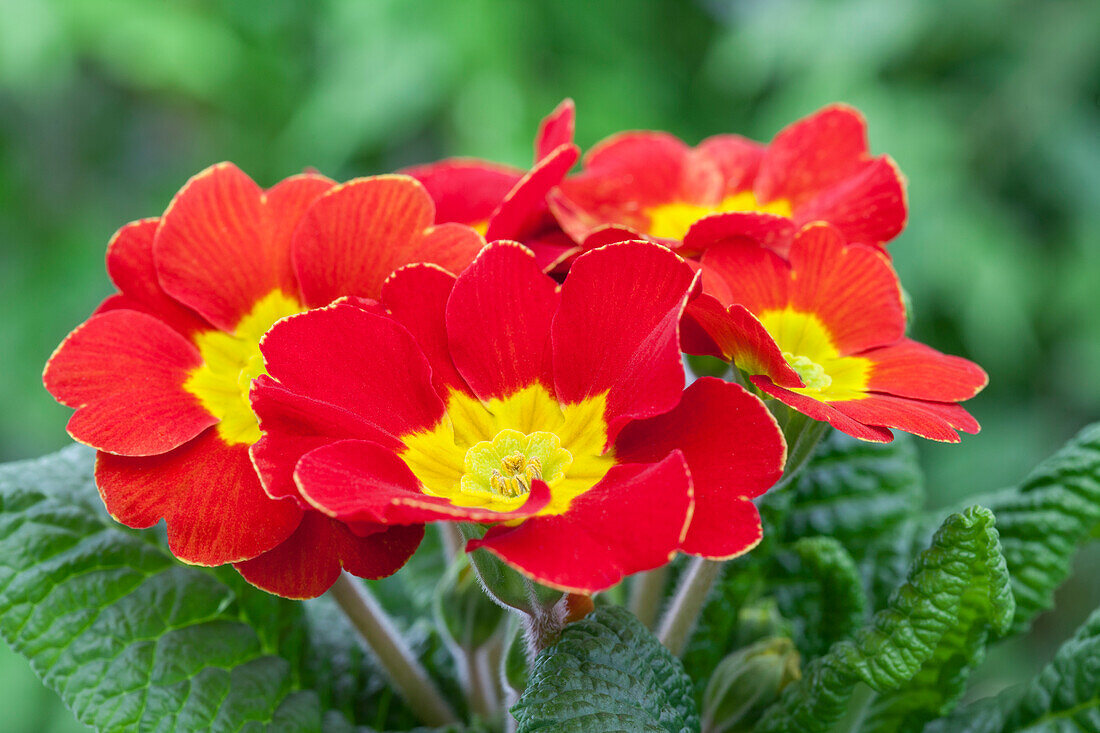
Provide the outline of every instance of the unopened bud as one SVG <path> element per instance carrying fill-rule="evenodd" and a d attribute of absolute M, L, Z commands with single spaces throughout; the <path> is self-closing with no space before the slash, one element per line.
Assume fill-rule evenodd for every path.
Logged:
<path fill-rule="evenodd" d="M 703 722 L 702 729 L 714 733 L 748 733 L 765 710 L 775 701 L 786 686 L 801 678 L 800 656 L 792 641 L 785 637 L 770 637 L 731 653 L 717 666 L 704 694 L 702 712 Z"/>

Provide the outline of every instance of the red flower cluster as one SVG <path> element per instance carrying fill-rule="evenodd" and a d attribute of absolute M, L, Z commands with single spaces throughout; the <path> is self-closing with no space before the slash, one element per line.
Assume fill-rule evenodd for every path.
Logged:
<path fill-rule="evenodd" d="M 96 481 L 110 514 L 131 527 L 148 527 L 164 518 L 172 551 L 186 563 L 232 564 L 254 585 L 288 597 L 319 596 L 344 569 L 361 577 L 382 577 L 399 569 L 419 544 L 426 522 L 469 522 L 488 527 L 467 549 L 483 548 L 539 582 L 567 591 L 593 592 L 683 552 L 711 558 L 735 557 L 760 541 L 760 521 L 751 500 L 780 478 L 786 445 L 762 395 L 866 440 L 889 440 L 891 427 L 946 441 L 978 426 L 957 404 L 986 383 L 979 367 L 908 340 L 898 280 L 882 247 L 900 231 L 906 215 L 902 181 L 890 159 L 869 156 L 863 120 L 849 108 L 832 107 L 789 127 L 766 147 L 735 136 L 718 136 L 693 149 L 662 133 L 627 133 L 596 146 L 575 176 L 574 105 L 566 100 L 539 127 L 533 168 L 527 172 L 483 161 L 456 159 L 338 185 L 318 175 L 296 176 L 264 191 L 230 164 L 216 166 L 191 179 L 160 218 L 124 226 L 108 247 L 107 269 L 119 290 L 63 342 L 46 367 L 45 386 L 59 401 L 74 408 L 71 436 L 98 449 Z M 748 376 L 757 396 L 733 383 L 704 377 L 685 387 L 681 350 L 724 356 Z"/>

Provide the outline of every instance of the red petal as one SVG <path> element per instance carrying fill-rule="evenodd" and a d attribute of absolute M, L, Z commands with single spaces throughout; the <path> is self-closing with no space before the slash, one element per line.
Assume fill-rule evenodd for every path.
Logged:
<path fill-rule="evenodd" d="M 538 382 L 549 387 L 553 385 L 550 338 L 551 322 L 558 305 L 557 284 L 541 271 L 530 251 L 516 243 L 498 242 L 486 248 L 474 263 L 455 283 L 446 311 L 447 332 L 454 364 L 478 397 L 487 400 L 493 397 L 505 397 Z"/>
<path fill-rule="evenodd" d="M 305 455 L 298 464 L 296 478 L 303 496 L 324 513 L 352 526 L 383 524 L 417 524 L 439 520 L 454 520 L 478 522 L 492 522 L 522 519 L 537 513 L 550 499 L 549 488 L 542 481 L 534 481 L 527 502 L 512 512 L 498 512 L 476 507 L 462 507 L 451 504 L 447 499 L 421 493 L 418 479 L 394 452 L 373 442 L 349 440 L 326 445 Z"/>
<path fill-rule="evenodd" d="M 187 563 L 212 566 L 250 559 L 272 548 L 290 536 L 300 521 L 303 512 L 292 501 L 271 499 L 262 489 L 248 455 L 248 447 L 242 444 L 227 446 L 212 429 L 172 452 L 157 456 L 137 458 L 100 453 L 96 465 L 96 483 L 110 514 L 125 525 L 140 528 L 151 526 L 163 517 L 166 522 L 169 547 L 175 556 Z"/>
<path fill-rule="evenodd" d="M 574 140 L 575 118 L 575 106 L 572 99 L 566 98 L 545 118 L 540 123 L 536 137 L 535 150 L 535 161 L 540 161 L 561 145 L 571 145 Z"/>
<path fill-rule="evenodd" d="M 707 160 L 694 155 L 692 149 L 670 134 L 653 132 L 630 132 L 614 136 L 598 144 L 585 156 L 583 173 L 562 181 L 557 193 L 550 198 L 551 207 L 565 231 L 581 243 L 593 229 L 604 224 L 617 224 L 642 232 L 647 231 L 650 221 L 644 210 L 657 205 L 677 201 L 700 203 L 718 202 L 722 189 L 721 176 L 717 168 Z"/>
<path fill-rule="evenodd" d="M 435 223 L 453 222 L 472 224 L 486 222 L 503 199 L 523 176 L 523 170 L 474 159 L 448 159 L 439 162 L 405 169 L 401 172 L 417 179 L 422 183 L 436 206 Z"/>
<path fill-rule="evenodd" d="M 754 190 L 758 200 L 766 202 L 776 199 L 786 199 L 796 208 L 818 192 L 856 173 L 869 160 L 865 121 L 856 109 L 842 105 L 832 105 L 790 125 L 777 134 L 765 152 L 754 185 Z"/>
<path fill-rule="evenodd" d="M 404 260 L 395 264 L 395 268 L 411 263 L 428 263 L 435 264 L 453 273 L 462 273 L 486 245 L 485 239 L 473 229 L 466 225 L 455 223 L 444 223 L 428 228 L 417 246 L 406 254 Z"/>
<path fill-rule="evenodd" d="M 778 346 L 757 318 L 743 306 L 734 305 L 725 310 L 713 297 L 702 295 L 688 306 L 687 317 L 706 333 L 721 352 L 716 354 L 708 350 L 701 353 L 720 356 L 750 374 L 767 375 L 781 385 L 794 388 L 803 386 L 801 379 L 785 360 Z"/>
<path fill-rule="evenodd" d="M 172 450 L 218 422 L 183 386 L 192 370 L 203 363 L 195 347 L 169 326 L 149 315 L 132 310 L 112 310 L 92 317 L 68 336 L 48 362 L 43 378 L 47 390 L 61 403 L 77 409 L 67 428 L 74 439 L 105 451 L 127 455 L 152 455 Z"/>
<path fill-rule="evenodd" d="M 534 254 L 537 262 L 542 270 L 547 273 L 554 272 L 560 269 L 566 270 L 573 259 L 581 253 L 581 248 L 559 229 L 555 229 L 525 240 L 524 244 L 530 248 Z"/>
<path fill-rule="evenodd" d="M 933 440 L 955 443 L 960 440 L 956 430 L 977 434 L 979 425 L 966 410 L 956 404 L 925 401 L 874 393 L 864 399 L 831 403 L 834 408 L 855 420 L 868 424 L 894 428 Z"/>
<path fill-rule="evenodd" d="M 285 541 L 271 550 L 253 559 L 234 565 L 245 580 L 262 589 L 286 598 L 303 599 L 318 597 L 331 587 L 343 568 L 360 577 L 375 579 L 389 576 L 401 568 L 416 549 L 424 533 L 423 526 L 392 527 L 361 537 L 353 533 L 342 524 L 311 510 L 305 514 L 296 531 Z"/>
<path fill-rule="evenodd" d="M 805 226 L 796 236 L 790 255 L 792 269 L 796 278 L 790 289 L 790 306 L 796 310 L 813 313 L 819 317 L 829 332 L 833 343 L 842 355 L 849 355 L 868 348 L 894 342 L 903 337 L 905 329 L 905 312 L 897 276 L 884 255 L 874 248 L 846 244 L 836 228 L 821 223 Z"/>
<path fill-rule="evenodd" d="M 446 306 L 456 279 L 452 274 L 434 265 L 414 264 L 399 269 L 382 285 L 382 303 L 395 319 L 410 331 L 430 364 L 432 383 L 439 395 L 447 396 L 452 389 L 470 393 L 470 389 L 458 372 L 452 359 L 446 326 Z"/>
<path fill-rule="evenodd" d="M 735 238 L 749 240 L 755 244 L 768 247 L 778 252 L 787 252 L 795 230 L 793 222 L 787 217 L 760 212 L 739 211 L 715 214 L 704 217 L 694 222 L 684 236 L 682 251 L 691 253 L 702 252 L 727 240 Z"/>
<path fill-rule="evenodd" d="M 685 381 L 680 355 L 678 323 L 696 278 L 689 267 L 668 249 L 652 244 L 637 242 L 612 245 L 579 256 L 561 290 L 561 304 L 553 323 L 553 365 L 558 397 L 564 403 L 574 403 L 607 393 L 606 417 L 609 442 L 627 420 L 663 413 L 677 404 Z"/>
<path fill-rule="evenodd" d="M 153 256 L 154 235 L 159 224 L 159 219 L 148 219 L 128 224 L 117 231 L 108 246 L 107 255 L 107 272 L 122 295 L 109 298 L 97 309 L 97 313 L 115 309 L 133 309 L 154 316 L 185 336 L 189 336 L 197 331 L 207 330 L 211 327 L 195 313 L 168 296 L 160 286 Z"/>
<path fill-rule="evenodd" d="M 374 428 L 394 439 L 432 427 L 445 415 L 443 402 L 431 387 L 429 364 L 410 333 L 393 319 L 366 312 L 350 304 L 336 304 L 281 320 L 266 334 L 261 343 L 269 374 L 290 391 L 346 409 Z"/>
<path fill-rule="evenodd" d="M 882 392 L 899 396 L 939 402 L 954 402 L 973 398 L 988 382 L 987 374 L 977 365 L 963 358 L 944 354 L 930 347 L 909 339 L 903 339 L 897 343 L 865 352 L 861 356 L 874 361 L 867 386 L 868 391 Z"/>
<path fill-rule="evenodd" d="M 634 230 L 619 225 L 610 224 L 599 226 L 592 230 L 583 241 L 583 249 L 588 250 L 595 249 L 606 245 L 629 241 L 647 240 L 646 236 Z"/>
<path fill-rule="evenodd" d="M 680 450 L 688 464 L 694 490 L 695 508 L 682 551 L 715 559 L 727 559 L 742 553 L 756 544 L 760 538 L 759 518 L 746 500 L 761 495 L 781 477 L 786 458 L 786 449 L 782 434 L 775 420 L 763 402 L 739 386 L 706 376 L 687 387 L 679 405 L 670 412 L 626 425 L 616 441 L 616 459 L 625 463 L 646 463 L 660 460 L 674 450 Z"/>
<path fill-rule="evenodd" d="M 546 200 L 548 192 L 559 184 L 578 159 L 580 152 L 576 145 L 568 144 L 559 147 L 540 159 L 536 164 L 509 192 L 490 217 L 485 239 L 491 241 L 502 239 L 522 239 L 538 229 L 547 217 Z"/>
<path fill-rule="evenodd" d="M 420 255 L 431 256 L 456 243 L 456 230 L 451 226 L 434 235 L 439 241 L 425 241 L 425 230 L 431 226 L 435 213 L 432 201 L 424 187 L 410 176 L 388 175 L 354 180 L 333 189 L 310 207 L 294 235 L 293 249 L 294 265 L 299 277 L 303 296 L 310 307 L 323 306 L 342 296 L 353 295 L 377 299 L 384 279 L 397 267 L 417 261 L 425 261 Z"/>
<path fill-rule="evenodd" d="M 298 289 L 290 263 L 289 238 L 307 203 L 332 184 L 319 176 L 304 175 L 289 180 L 272 190 L 269 198 L 247 175 L 231 164 L 222 162 L 193 177 L 177 195 L 162 218 L 154 243 L 154 252 L 161 285 L 169 295 L 195 310 L 220 329 L 233 332 L 243 316 L 252 310 L 257 301 L 277 289 L 289 295 L 296 295 Z"/>
<path fill-rule="evenodd" d="M 791 276 L 790 265 L 771 249 L 746 240 L 735 240 L 715 245 L 706 250 L 701 258 L 704 290 L 713 295 L 725 305 L 738 304 L 757 314 L 786 307 L 789 301 L 789 292 Z"/>
<path fill-rule="evenodd" d="M 260 440 L 251 446 L 251 455 L 265 491 L 274 498 L 293 498 L 305 507 L 304 501 L 300 498 L 293 474 L 298 461 L 304 455 L 317 447 L 344 439 L 364 439 L 378 442 L 395 450 L 402 446 L 399 441 L 366 422 L 348 410 L 289 391 L 266 375 L 254 380 L 250 396 L 252 408 L 258 418 L 262 433 Z"/>
<path fill-rule="evenodd" d="M 820 220 L 827 221 L 840 229 L 847 241 L 880 246 L 897 236 L 904 228 L 907 216 L 907 207 L 903 177 L 893 160 L 885 156 L 867 164 L 857 174 L 824 189 L 799 207 L 793 214 L 799 224 Z"/>
<path fill-rule="evenodd" d="M 859 439 L 874 442 L 892 442 L 893 434 L 885 428 L 866 424 L 837 409 L 838 402 L 824 402 L 789 390 L 775 384 L 765 376 L 751 376 L 750 381 L 761 390 L 798 411 L 816 420 L 828 423 L 837 429 Z"/>
<path fill-rule="evenodd" d="M 728 195 L 747 189 L 756 175 L 766 146 L 738 135 L 726 134 L 713 136 L 705 140 L 696 147 L 696 153 L 712 162 L 721 172 L 724 182 L 724 193 Z"/>
<path fill-rule="evenodd" d="M 610 587 L 627 575 L 661 566 L 668 562 L 678 549 L 692 510 L 690 477 L 683 456 L 676 452 L 655 464 L 622 464 L 612 467 L 601 482 L 573 500 L 565 514 L 531 517 L 515 527 L 495 526 L 482 539 L 469 541 L 466 550 L 485 549 L 540 583 L 566 591 L 591 593 Z"/>

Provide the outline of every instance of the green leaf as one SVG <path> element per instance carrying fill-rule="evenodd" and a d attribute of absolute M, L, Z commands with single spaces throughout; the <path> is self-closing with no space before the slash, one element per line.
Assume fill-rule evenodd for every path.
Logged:
<path fill-rule="evenodd" d="M 985 699 L 961 709 L 949 718 L 932 723 L 927 729 L 928 733 L 1011 733 L 1015 731 L 1100 731 L 1100 645 L 1100 609 L 1097 609 L 1069 642 L 1061 647 L 1050 664 L 1032 681 L 1026 685 L 1009 689 L 997 697 Z"/>
<path fill-rule="evenodd" d="M 863 559 L 868 547 L 908 518 L 921 510 L 924 501 L 923 478 L 917 462 L 916 448 L 909 436 L 900 433 L 892 443 L 871 443 L 858 440 L 833 430 L 818 446 L 814 456 L 789 488 L 790 504 L 782 527 L 778 529 L 785 543 L 812 536 L 828 536 L 840 542 L 857 562 Z"/>
<path fill-rule="evenodd" d="M 918 555 L 910 569 L 907 582 L 895 590 L 888 603 L 853 639 L 839 642 L 825 655 L 805 666 L 802 680 L 786 689 L 778 703 L 768 710 L 757 729 L 758 733 L 789 731 L 825 731 L 841 717 L 857 684 L 861 682 L 884 696 L 874 713 L 881 722 L 904 711 L 914 721 L 932 717 L 959 694 L 967 671 L 955 663 L 959 656 L 968 657 L 972 649 L 968 641 L 989 631 L 1003 632 L 1011 622 L 1015 607 L 992 513 L 980 506 L 949 516 L 933 537 L 931 545 Z M 906 692 L 895 697 L 888 694 L 905 688 Z"/>
<path fill-rule="evenodd" d="M 837 540 L 827 537 L 807 537 L 796 542 L 788 549 L 782 549 L 773 557 L 768 586 L 775 597 L 780 611 L 791 622 L 794 641 L 805 658 L 820 656 L 834 643 L 848 637 L 863 623 L 866 610 L 866 600 L 859 573 L 850 555 Z"/>
<path fill-rule="evenodd" d="M 699 730 L 700 721 L 693 697 L 693 687 L 682 666 L 635 617 L 621 607 L 602 607 L 582 620 L 566 627 L 557 643 L 540 653 L 531 670 L 529 684 L 518 702 L 511 710 L 518 723 L 518 732 L 591 733 L 628 731 L 642 733 L 685 733 Z"/>
<path fill-rule="evenodd" d="M 275 653 L 279 633 L 275 625 L 260 633 L 250 625 L 259 602 L 241 603 L 237 592 L 211 571 L 181 566 L 154 541 L 154 533 L 134 534 L 102 521 L 98 508 L 89 505 L 91 451 L 76 446 L 42 459 L 0 467 L 0 631 L 11 646 L 29 659 L 34 670 L 71 708 L 79 720 L 100 730 L 167 729 L 321 730 L 321 709 L 316 695 L 299 687 L 292 661 Z M 280 600 L 265 601 L 274 622 L 287 619 Z"/>
<path fill-rule="evenodd" d="M 1093 538 L 1100 527 L 1100 422 L 1084 429 L 1055 454 L 1039 465 L 1019 487 L 976 499 L 995 513 L 1017 604 L 1016 612 L 1010 633 L 1025 631 L 1035 616 L 1053 606 L 1053 594 L 1070 573 L 1074 557 L 1079 547 Z"/>

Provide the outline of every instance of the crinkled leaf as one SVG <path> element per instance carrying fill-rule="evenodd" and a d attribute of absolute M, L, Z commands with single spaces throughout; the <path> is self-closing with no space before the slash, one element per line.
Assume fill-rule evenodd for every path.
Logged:
<path fill-rule="evenodd" d="M 58 692 L 80 721 L 101 730 L 168 729 L 191 730 L 320 730 L 322 713 L 317 696 L 300 688 L 292 661 L 277 654 L 278 629 L 272 626 L 260 634 L 250 623 L 258 602 L 241 602 L 237 592 L 211 571 L 181 566 L 152 540 L 105 523 L 96 508 L 89 505 L 91 452 L 74 446 L 50 457 L 0 467 L 0 631 L 9 644 L 24 656 L 47 685 Z M 269 600 L 273 621 L 287 620 L 277 599 Z"/>
<path fill-rule="evenodd" d="M 857 562 L 863 559 L 867 547 L 921 509 L 924 501 L 923 478 L 918 464 L 915 446 L 909 436 L 900 433 L 892 443 L 873 443 L 861 441 L 834 430 L 821 441 L 810 461 L 786 491 L 791 497 L 782 527 L 776 528 L 785 543 L 812 536 L 827 536 L 839 541 Z"/>
<path fill-rule="evenodd" d="M 927 729 L 928 733 L 1012 733 L 1016 731 L 1100 731 L 1100 609 L 1097 609 L 1069 642 L 1061 647 L 1050 664 L 1031 683 L 1007 690 L 999 696 L 982 700 L 959 710 L 949 718 L 932 723 Z"/>
<path fill-rule="evenodd" d="M 757 729 L 759 733 L 787 731 L 824 731 L 841 717 L 856 685 L 862 682 L 886 698 L 877 715 L 895 711 L 889 693 L 911 686 L 899 699 L 914 719 L 931 717 L 962 691 L 957 685 L 966 675 L 953 665 L 958 654 L 967 655 L 965 640 L 983 632 L 972 630 L 975 626 L 1001 632 L 1009 626 L 1014 610 L 1010 584 L 991 511 L 978 506 L 948 517 L 933 538 L 930 546 L 918 555 L 909 571 L 907 582 L 896 590 L 889 601 L 853 639 L 837 642 L 827 654 L 811 662 L 804 670 L 803 680 L 786 689 L 779 702 L 768 710 Z M 947 682 L 947 687 L 927 695 L 929 682 Z"/>
<path fill-rule="evenodd" d="M 681 665 L 633 615 L 619 607 L 602 607 L 582 620 L 566 627 L 557 643 L 540 653 L 531 670 L 528 686 L 518 702 L 511 710 L 517 721 L 519 733 L 547 732 L 560 733 L 642 732 L 665 733 L 685 733 L 699 730 L 700 721 L 693 697 L 692 684 Z"/>
<path fill-rule="evenodd" d="M 924 501 L 923 479 L 912 440 L 901 434 L 890 444 L 868 443 L 831 430 L 818 445 L 813 457 L 791 484 L 768 491 L 759 502 L 765 526 L 765 542 L 750 554 L 733 562 L 710 596 L 682 659 L 693 680 L 706 680 L 720 660 L 737 646 L 734 642 L 739 608 L 770 588 L 785 583 L 790 574 L 777 567 L 770 554 L 778 558 L 791 557 L 789 545 L 808 537 L 828 537 L 839 542 L 858 565 L 868 599 L 881 599 L 881 603 L 869 603 L 871 610 L 877 609 L 904 576 L 912 558 L 928 537 L 913 531 L 911 520 Z M 848 631 L 837 630 L 819 643 L 798 643 L 805 652 L 810 645 L 819 651 Z M 793 599 L 783 610 L 789 615 L 794 608 Z"/>
<path fill-rule="evenodd" d="M 1037 614 L 1053 606 L 1053 593 L 1069 575 L 1075 554 L 1080 546 L 1094 537 L 1100 526 L 1100 422 L 1084 429 L 1055 454 L 1039 465 L 1019 487 L 976 499 L 995 513 L 1018 607 L 1010 633 L 1025 631 Z"/>
<path fill-rule="evenodd" d="M 81 721 L 100 730 L 170 729 L 331 731 L 356 730 L 347 719 L 382 727 L 412 727 L 416 717 L 390 689 L 344 617 L 326 597 L 303 604 L 277 598 L 247 585 L 232 569 L 181 566 L 164 548 L 162 535 L 154 531 L 132 532 L 107 518 L 92 480 L 93 451 L 75 445 L 49 457 L 0 467 L 0 633 L 24 656 L 47 685 L 57 691 Z M 394 581 L 377 588 L 390 612 L 411 611 L 397 620 L 425 659 L 447 660 L 441 642 L 430 638 L 421 619 L 428 600 Z M 429 545 L 413 565 L 432 565 L 440 551 Z"/>
<path fill-rule="evenodd" d="M 784 617 L 790 621 L 795 642 L 804 658 L 813 658 L 825 652 L 834 643 L 850 636 L 862 624 L 866 610 L 866 600 L 858 570 L 850 555 L 837 540 L 827 537 L 807 537 L 796 542 L 788 549 L 782 549 L 774 556 L 769 577 L 769 589 L 773 594 Z"/>
<path fill-rule="evenodd" d="M 1070 573 L 1075 555 L 1082 545 L 1100 535 L 1100 422 L 1083 429 L 1061 449 L 1039 465 L 1020 485 L 974 498 L 970 501 L 990 508 L 994 513 L 1017 604 L 1014 621 L 1007 634 L 1024 632 L 1039 613 L 1052 607 L 1054 593 Z M 900 525 L 868 549 L 866 561 L 860 565 L 869 570 L 873 597 L 881 598 L 883 589 L 891 587 L 902 578 L 908 561 L 921 547 L 935 527 L 929 516 L 920 516 Z"/>

